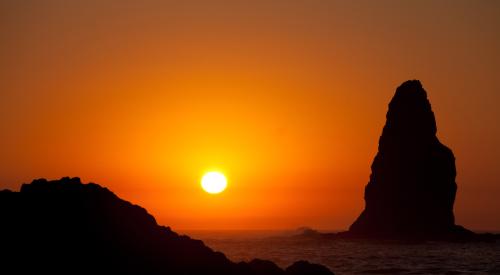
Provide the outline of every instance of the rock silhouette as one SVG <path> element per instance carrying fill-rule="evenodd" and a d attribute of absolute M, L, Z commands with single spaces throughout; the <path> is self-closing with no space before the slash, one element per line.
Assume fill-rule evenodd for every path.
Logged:
<path fill-rule="evenodd" d="M 298 261 L 289 266 L 286 270 L 287 274 L 291 275 L 310 274 L 327 274 L 325 273 L 330 271 L 325 267 L 321 265 L 316 264 L 312 264 L 306 261 Z"/>
<path fill-rule="evenodd" d="M 153 217 L 142 208 L 121 199 L 107 189 L 95 184 L 82 184 L 78 178 L 65 178 L 55 181 L 48 181 L 44 179 L 35 180 L 30 184 L 23 184 L 19 193 L 6 190 L 0 192 L 0 233 L 1 239 L 0 268 L 10 274 L 131 274 L 152 275 L 160 274 L 187 275 L 204 274 L 239 275 L 284 275 L 288 274 L 319 275 L 333 274 L 327 268 L 305 262 L 296 263 L 285 271 L 272 262 L 261 260 L 236 263 L 229 260 L 220 252 L 215 252 L 198 240 L 179 235 L 167 227 L 158 225 Z"/>
<path fill-rule="evenodd" d="M 436 135 L 437 130 L 435 117 L 425 91 L 418 79 L 405 82 L 397 88 L 396 92 L 390 103 L 386 118 L 386 123 L 379 141 L 378 152 L 371 166 L 372 171 L 369 182 L 365 189 L 365 209 L 353 224 L 345 235 L 349 236 L 372 237 L 439 239 L 449 239 L 471 237 L 474 233 L 456 225 L 453 212 L 453 208 L 457 186 L 455 180 L 456 172 L 454 155 L 451 150 L 440 142 Z"/>

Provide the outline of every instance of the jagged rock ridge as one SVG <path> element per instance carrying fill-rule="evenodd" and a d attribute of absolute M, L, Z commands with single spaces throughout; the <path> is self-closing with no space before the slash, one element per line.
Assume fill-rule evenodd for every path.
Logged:
<path fill-rule="evenodd" d="M 173 232 L 169 227 L 159 226 L 153 217 L 142 208 L 119 198 L 107 189 L 95 184 L 82 184 L 78 178 L 64 178 L 56 181 L 38 180 L 22 186 L 20 192 L 4 191 L 0 192 L 0 225 L 2 270 L 10 270 L 14 274 L 129 274 L 154 275 L 158 274 L 191 275 L 199 274 L 222 275 L 230 274 L 255 275 L 323 275 L 333 274 L 326 267 L 305 262 L 298 262 L 284 270 L 270 261 L 258 260 L 236 263 L 230 261 L 221 252 L 215 252 L 199 241 Z"/>

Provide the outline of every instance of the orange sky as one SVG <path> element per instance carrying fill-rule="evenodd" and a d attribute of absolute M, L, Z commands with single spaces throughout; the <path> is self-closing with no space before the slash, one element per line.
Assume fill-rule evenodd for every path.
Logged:
<path fill-rule="evenodd" d="M 397 86 L 407 79 L 420 79 L 428 92 L 438 123 L 438 137 L 456 154 L 458 193 L 455 208 L 458 223 L 474 229 L 500 230 L 500 142 L 500 108 L 494 106 L 500 102 L 500 2 L 491 1 L 277 1 L 19 1 L 0 1 L 0 188 L 18 189 L 21 183 L 40 177 L 51 178 L 74 176 L 106 186 L 123 198 L 145 207 L 163 224 L 179 229 L 279 229 L 306 226 L 322 229 L 346 229 L 364 207 L 363 194 L 389 102 Z M 228 176 L 229 188 L 220 195 L 210 195 L 200 190 L 199 181 L 203 172 L 214 169 L 222 171 Z"/>

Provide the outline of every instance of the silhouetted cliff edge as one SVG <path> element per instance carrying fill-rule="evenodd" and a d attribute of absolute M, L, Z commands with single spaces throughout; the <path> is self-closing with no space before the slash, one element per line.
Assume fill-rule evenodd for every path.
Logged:
<path fill-rule="evenodd" d="M 351 226 L 348 232 L 339 234 L 344 237 L 379 238 L 396 238 L 426 240 L 449 240 L 453 241 L 487 239 L 489 235 L 479 235 L 455 224 L 453 209 L 457 187 L 455 180 L 456 175 L 455 158 L 453 152 L 439 141 L 436 135 L 437 131 L 435 117 L 425 91 L 418 79 L 405 82 L 398 87 L 394 96 L 389 104 L 386 120 L 379 142 L 378 152 L 371 166 L 372 172 L 368 183 L 365 189 L 365 209 Z"/>
<path fill-rule="evenodd" d="M 0 192 L 0 234 L 1 238 L 0 267 L 3 271 L 9 270 L 10 274 L 132 274 L 151 275 L 155 274 L 190 275 L 207 274 L 278 275 L 324 275 L 333 274 L 326 267 L 302 261 L 298 262 L 283 270 L 270 261 L 258 260 L 236 263 L 230 261 L 222 253 L 213 251 L 201 241 L 178 235 L 168 227 L 158 225 L 153 217 L 142 208 L 121 199 L 107 189 L 95 184 L 82 184 L 79 178 L 64 178 L 52 182 L 41 179 L 22 185 L 20 192 L 5 190 Z"/>

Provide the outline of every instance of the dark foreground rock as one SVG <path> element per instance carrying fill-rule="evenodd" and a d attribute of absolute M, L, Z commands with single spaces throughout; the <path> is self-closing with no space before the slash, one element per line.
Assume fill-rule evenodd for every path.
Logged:
<path fill-rule="evenodd" d="M 435 117 L 425 91 L 418 80 L 406 81 L 397 88 L 396 92 L 389 105 L 389 109 L 386 116 L 387 120 L 380 138 L 378 152 L 371 166 L 372 171 L 369 182 L 365 189 L 365 209 L 351 226 L 348 232 L 338 234 L 342 237 L 384 238 L 399 238 L 433 240 L 466 240 L 480 237 L 469 230 L 455 224 L 453 209 L 457 187 L 455 180 L 456 172 L 454 155 L 451 150 L 440 142 L 436 135 L 437 130 Z"/>
<path fill-rule="evenodd" d="M 310 274 L 328 274 L 326 273 L 330 271 L 327 268 L 321 265 L 315 264 L 310 264 L 309 262 L 305 261 L 298 261 L 293 264 L 286 269 L 286 273 L 291 275 Z"/>
<path fill-rule="evenodd" d="M 64 178 L 57 181 L 36 180 L 29 184 L 24 184 L 20 192 L 0 191 L 0 257 L 1 261 L 0 269 L 8 274 L 132 274 L 151 275 L 155 274 L 190 275 L 200 274 L 271 275 L 301 274 L 306 275 L 328 275 L 334 274 L 325 267 L 304 262 L 299 262 L 284 270 L 269 261 L 258 260 L 236 263 L 230 261 L 221 252 L 215 252 L 199 241 L 173 232 L 169 227 L 159 226 L 153 217 L 142 208 L 119 198 L 107 189 L 95 184 L 82 184 L 78 178 Z"/>

